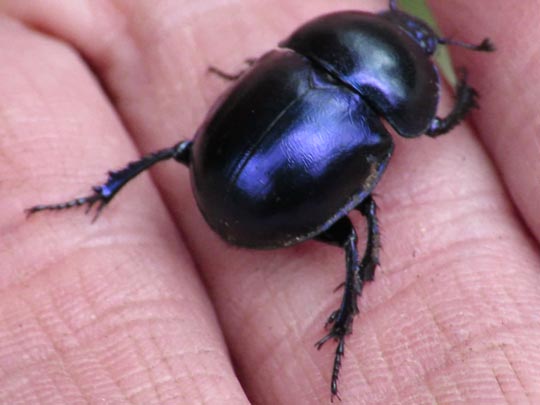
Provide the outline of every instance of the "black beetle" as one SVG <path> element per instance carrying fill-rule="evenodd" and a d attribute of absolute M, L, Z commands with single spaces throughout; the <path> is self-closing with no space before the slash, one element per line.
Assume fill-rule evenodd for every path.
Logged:
<path fill-rule="evenodd" d="M 488 38 L 476 45 L 441 38 L 422 21 L 397 9 L 396 0 L 390 0 L 389 10 L 378 14 L 355 11 L 338 12 L 317 18 L 303 25 L 274 50 L 251 62 L 251 66 L 213 108 L 192 141 L 184 141 L 128 164 L 124 169 L 110 173 L 107 182 L 94 188 L 91 195 L 59 204 L 37 205 L 27 210 L 29 214 L 45 210 L 59 210 L 98 203 L 96 216 L 130 180 L 156 163 L 171 158 L 191 168 L 192 187 L 198 205 L 209 226 L 230 244 L 259 249 L 281 248 L 313 238 L 343 248 L 346 256 L 346 275 L 341 306 L 328 317 L 329 333 L 316 344 L 319 349 L 330 337 L 337 341 L 331 384 L 332 396 L 337 395 L 337 384 L 344 348 L 344 337 L 352 331 L 353 318 L 358 312 L 357 301 L 365 282 L 373 280 L 378 261 L 379 235 L 373 191 L 387 165 L 393 151 L 393 140 L 380 119 L 386 119 L 399 135 L 412 138 L 423 134 L 433 137 L 446 133 L 459 123 L 472 108 L 477 107 L 475 90 L 467 84 L 465 70 L 456 89 L 456 100 L 452 110 L 445 119 L 436 116 L 439 99 L 439 78 L 431 57 L 439 44 L 452 44 L 478 51 L 492 51 L 493 47 Z M 347 214 L 355 208 L 366 217 L 368 229 L 366 249 L 361 260 L 357 248 L 357 234 Z M 230 79 L 236 78 L 213 68 L 213 72 Z"/>

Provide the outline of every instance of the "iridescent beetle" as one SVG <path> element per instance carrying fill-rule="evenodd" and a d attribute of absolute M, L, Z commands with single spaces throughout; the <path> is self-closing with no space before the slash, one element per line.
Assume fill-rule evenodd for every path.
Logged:
<path fill-rule="evenodd" d="M 387 120 L 399 135 L 409 138 L 424 134 L 433 137 L 446 133 L 459 123 L 472 108 L 477 107 L 475 90 L 467 84 L 465 70 L 456 88 L 456 99 L 452 110 L 444 119 L 436 116 L 439 99 L 439 78 L 431 57 L 439 44 L 456 45 L 476 51 L 493 51 L 493 46 L 487 38 L 477 45 L 440 38 L 422 21 L 397 9 L 396 0 L 391 0 L 388 11 L 377 14 L 355 11 L 339 12 L 322 16 L 306 23 L 280 44 L 280 49 L 270 51 L 255 61 L 211 111 L 191 141 L 184 141 L 130 163 L 123 169 L 110 173 L 107 182 L 94 188 L 91 195 L 59 204 L 37 205 L 28 210 L 29 214 L 47 210 L 61 210 L 77 206 L 98 204 L 96 216 L 131 179 L 160 161 L 174 159 L 190 168 L 193 192 L 200 210 L 211 228 L 226 241 L 234 245 L 257 249 L 281 248 L 314 239 L 344 248 L 346 258 L 346 274 L 341 305 L 328 318 L 329 333 L 316 344 L 319 349 L 328 339 L 336 339 L 337 345 L 331 381 L 332 398 L 338 393 L 337 383 L 344 350 L 344 339 L 352 330 L 353 317 L 358 313 L 357 301 L 365 282 L 373 280 L 378 261 L 379 233 L 373 192 L 392 155 L 393 141 L 380 118 Z M 356 209 L 367 219 L 367 241 L 361 260 L 357 248 L 357 234 L 347 214 Z"/>

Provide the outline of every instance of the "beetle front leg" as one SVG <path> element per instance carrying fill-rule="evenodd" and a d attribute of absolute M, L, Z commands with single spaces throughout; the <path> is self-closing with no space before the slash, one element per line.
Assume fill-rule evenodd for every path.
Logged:
<path fill-rule="evenodd" d="M 442 45 L 449 45 L 458 46 L 472 51 L 487 52 L 491 52 L 495 51 L 495 47 L 489 38 L 485 38 L 481 42 L 477 44 L 469 43 L 449 38 L 438 38 L 438 43 Z"/>
<path fill-rule="evenodd" d="M 26 210 L 27 215 L 31 215 L 38 212 L 48 210 L 62 210 L 84 205 L 87 205 L 87 212 L 91 209 L 94 204 L 98 203 L 96 213 L 93 220 L 95 221 L 104 208 L 120 190 L 124 186 L 132 179 L 158 162 L 170 159 L 174 159 L 179 162 L 188 165 L 190 161 L 192 141 L 183 141 L 170 148 L 164 149 L 145 156 L 137 161 L 131 162 L 124 168 L 118 171 L 111 171 L 107 180 L 103 185 L 93 187 L 93 193 L 87 196 L 74 199 L 62 203 L 54 204 L 36 205 Z"/>
<path fill-rule="evenodd" d="M 444 118 L 435 117 L 432 121 L 425 134 L 431 137 L 435 137 L 447 133 L 460 123 L 473 108 L 478 108 L 477 100 L 478 94 L 475 89 L 469 86 L 467 82 L 467 74 L 466 69 L 462 68 L 460 72 L 460 79 L 456 88 L 455 102 L 452 111 Z"/>

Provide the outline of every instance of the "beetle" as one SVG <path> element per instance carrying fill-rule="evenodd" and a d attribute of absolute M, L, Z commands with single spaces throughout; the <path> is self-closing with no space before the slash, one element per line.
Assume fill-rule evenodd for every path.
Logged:
<path fill-rule="evenodd" d="M 337 341 L 330 387 L 332 398 L 338 394 L 338 380 L 344 351 L 345 337 L 352 332 L 353 319 L 358 312 L 357 301 L 366 282 L 372 281 L 379 261 L 379 230 L 373 191 L 387 166 L 393 151 L 393 139 L 381 120 L 386 120 L 401 137 L 412 138 L 425 134 L 433 138 L 448 132 L 463 120 L 470 110 L 477 107 L 477 93 L 468 83 L 464 68 L 455 90 L 455 101 L 451 112 L 445 117 L 436 116 L 439 99 L 439 77 L 431 58 L 438 45 L 455 45 L 476 51 L 493 51 L 494 47 L 488 38 L 476 45 L 440 37 L 424 22 L 398 9 L 396 0 L 390 0 L 388 10 L 377 14 L 358 11 L 343 11 L 321 16 L 302 25 L 273 50 L 250 62 L 250 68 L 238 75 L 229 75 L 211 67 L 212 72 L 236 82 L 215 104 L 193 138 L 143 157 L 114 172 L 89 195 L 58 204 L 35 205 L 27 210 L 28 214 L 49 210 L 62 210 L 84 205 L 90 210 L 97 203 L 95 220 L 103 209 L 128 182 L 158 162 L 173 159 L 189 167 L 193 192 L 198 206 L 208 225 L 228 243 L 245 248 L 262 249 L 282 248 L 313 239 L 343 248 L 346 260 L 346 271 L 341 304 L 328 318 L 326 325 L 331 330 L 315 344 L 319 350 L 330 338 Z M 357 209 L 367 220 L 367 234 L 365 252 L 361 257 L 357 247 L 357 234 L 348 214 Z"/>

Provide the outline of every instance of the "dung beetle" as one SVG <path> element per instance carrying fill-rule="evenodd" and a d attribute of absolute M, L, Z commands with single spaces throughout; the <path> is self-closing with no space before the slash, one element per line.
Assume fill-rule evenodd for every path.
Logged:
<path fill-rule="evenodd" d="M 426 23 L 397 9 L 397 0 L 391 0 L 387 11 L 377 14 L 355 11 L 343 11 L 322 16 L 304 24 L 273 50 L 254 61 L 229 90 L 213 107 L 193 138 L 148 155 L 118 171 L 110 172 L 106 183 L 93 188 L 93 194 L 58 204 L 37 205 L 26 210 L 30 214 L 46 210 L 61 210 L 77 206 L 97 204 L 96 216 L 131 179 L 160 161 L 172 159 L 189 167 L 193 192 L 200 211 L 211 228 L 229 244 L 256 249 L 282 248 L 312 239 L 341 247 L 346 256 L 346 273 L 341 304 L 328 318 L 329 333 L 315 344 L 319 349 L 329 338 L 337 341 L 330 387 L 332 398 L 338 394 L 337 384 L 344 350 L 344 337 L 352 332 L 353 317 L 358 313 L 357 300 L 365 283 L 372 280 L 378 263 L 379 233 L 375 202 L 372 194 L 392 155 L 394 141 L 381 120 L 386 120 L 400 136 L 410 138 L 424 134 L 433 137 L 446 133 L 461 121 L 472 108 L 477 107 L 477 92 L 467 84 L 465 69 L 455 90 L 455 102 L 450 113 L 442 119 L 436 115 L 439 99 L 439 76 L 431 58 L 439 44 L 456 45 L 476 51 L 493 51 L 493 47 L 488 38 L 476 45 L 439 37 Z M 357 248 L 357 234 L 347 214 L 357 209 L 367 220 L 367 236 L 365 252 L 361 257 Z M 237 79 L 215 69 L 222 76 Z"/>

